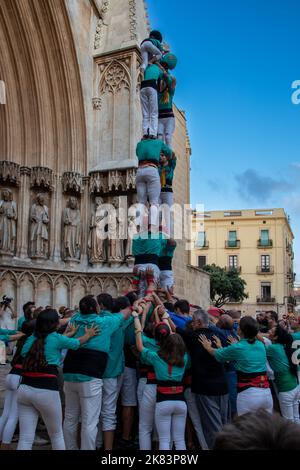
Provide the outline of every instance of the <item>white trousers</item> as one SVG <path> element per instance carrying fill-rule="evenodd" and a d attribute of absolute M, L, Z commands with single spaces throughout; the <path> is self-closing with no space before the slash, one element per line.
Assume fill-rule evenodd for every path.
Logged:
<path fill-rule="evenodd" d="M 147 268 L 149 268 L 153 269 L 154 282 L 158 283 L 160 278 L 160 270 L 158 266 L 152 263 L 145 263 L 143 264 L 137 264 L 136 266 L 140 272 L 144 274 L 146 272 Z M 148 286 L 146 278 L 143 274 L 142 276 L 139 285 L 139 298 L 145 297 L 147 288 Z"/>
<path fill-rule="evenodd" d="M 21 384 L 18 390 L 18 399 L 19 421 L 20 435 L 17 450 L 31 450 L 34 441 L 36 428 L 38 420 L 40 414 L 44 422 L 51 441 L 52 450 L 65 450 L 65 445 L 62 426 L 62 410 L 60 396 L 58 391 L 49 390 L 36 388 Z"/>
<path fill-rule="evenodd" d="M 77 433 L 79 422 L 79 418 L 81 418 L 81 450 L 96 450 L 96 440 L 98 429 L 98 424 L 101 410 L 102 398 L 102 379 L 92 379 L 91 381 L 83 382 L 69 382 L 65 381 L 64 385 L 65 399 L 65 416 L 63 428 L 66 445 L 67 450 L 78 450 L 77 439 Z"/>
<path fill-rule="evenodd" d="M 197 437 L 197 438 L 202 450 L 208 450 L 208 446 L 205 439 L 198 409 L 196 402 L 196 399 L 195 394 L 192 393 L 190 387 L 188 387 L 185 391 L 184 395 L 186 400 L 188 413 L 194 427 Z"/>
<path fill-rule="evenodd" d="M 172 270 L 163 270 L 165 271 L 160 271 L 160 286 L 163 288 L 169 288 L 173 287 L 174 283 L 174 274 Z"/>
<path fill-rule="evenodd" d="M 137 393 L 138 406 L 140 407 L 140 406 L 142 399 L 145 387 L 147 383 L 147 378 L 145 377 L 141 377 L 138 382 Z"/>
<path fill-rule="evenodd" d="M 137 376 L 136 369 L 125 367 L 124 373 L 122 377 L 121 390 L 121 402 L 122 406 L 129 407 L 133 407 L 137 406 Z"/>
<path fill-rule="evenodd" d="M 4 402 L 4 407 L 2 415 L 0 419 L 0 441 L 5 444 L 10 444 L 12 440 L 18 421 L 18 414 L 17 391 L 20 383 L 21 377 L 15 374 L 9 374 L 6 376 L 6 380 L 5 384 L 6 388 Z"/>
<path fill-rule="evenodd" d="M 172 142 L 173 136 L 175 129 L 175 117 L 168 117 L 164 118 L 159 118 L 158 123 L 158 137 L 159 139 L 164 141 L 171 149 L 172 147 Z"/>
<path fill-rule="evenodd" d="M 185 430 L 187 411 L 187 404 L 183 401 L 164 401 L 156 404 L 155 411 L 155 423 L 159 438 L 159 450 L 172 450 L 172 443 L 174 442 L 176 450 L 186 450 L 185 437 Z"/>
<path fill-rule="evenodd" d="M 117 419 L 116 413 L 117 403 L 122 383 L 122 376 L 115 378 L 107 378 L 103 379 L 102 398 L 102 405 L 100 418 L 102 431 L 112 431 L 116 429 Z"/>
<path fill-rule="evenodd" d="M 147 68 L 149 60 L 153 58 L 154 56 L 158 61 L 162 56 L 162 52 L 150 41 L 145 41 L 141 46 L 141 50 L 142 62 L 141 69 L 145 70 Z"/>
<path fill-rule="evenodd" d="M 138 203 L 146 206 L 148 198 L 150 205 L 159 206 L 159 202 L 161 187 L 160 178 L 159 173 L 157 168 L 150 166 L 144 167 L 138 167 L 136 175 L 136 183 Z M 145 212 L 145 208 L 139 206 L 140 212 Z M 142 217 L 142 215 L 139 216 Z"/>
<path fill-rule="evenodd" d="M 139 409 L 139 442 L 140 450 L 151 450 L 152 444 L 152 434 L 154 427 L 155 414 L 156 396 L 156 392 L 157 386 L 154 384 L 145 384 L 144 390 L 142 398 Z"/>
<path fill-rule="evenodd" d="M 278 396 L 280 407 L 281 413 L 283 417 L 300 425 L 299 412 L 299 404 L 300 392 L 300 388 L 298 385 L 296 388 L 288 392 L 279 392 Z"/>
<path fill-rule="evenodd" d="M 149 135 L 157 137 L 158 131 L 158 94 L 156 89 L 152 87 L 146 87 L 141 89 L 140 94 L 141 105 L 142 111 L 142 127 L 143 135 Z"/>
<path fill-rule="evenodd" d="M 253 412 L 261 408 L 265 409 L 267 412 L 272 413 L 273 409 L 273 401 L 270 389 L 268 388 L 264 389 L 256 387 L 251 387 L 237 394 L 237 413 L 239 416 L 244 414 L 248 412 Z"/>

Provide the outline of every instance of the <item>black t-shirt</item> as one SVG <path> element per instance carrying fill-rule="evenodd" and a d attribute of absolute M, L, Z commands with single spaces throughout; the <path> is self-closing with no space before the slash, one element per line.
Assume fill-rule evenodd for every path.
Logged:
<path fill-rule="evenodd" d="M 207 338 L 212 340 L 212 336 L 216 335 L 216 333 L 208 328 L 196 330 L 189 330 L 178 328 L 177 327 L 176 332 L 181 335 L 191 356 L 192 380 L 191 391 L 196 394 L 212 396 L 224 395 L 228 393 L 228 387 L 224 367 L 221 363 L 217 362 L 215 358 L 206 351 L 198 339 L 200 334 L 204 334 Z"/>

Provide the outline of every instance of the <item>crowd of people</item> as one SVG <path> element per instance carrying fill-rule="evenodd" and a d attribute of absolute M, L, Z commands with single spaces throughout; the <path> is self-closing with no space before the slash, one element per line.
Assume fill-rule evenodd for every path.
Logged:
<path fill-rule="evenodd" d="M 4 408 L 0 421 L 0 438 L 2 450 L 10 447 L 18 425 L 18 450 L 30 450 L 33 444 L 38 420 L 42 420 L 47 430 L 52 448 L 56 450 L 135 448 L 143 450 L 162 450 L 211 449 L 219 445 L 229 428 L 232 433 L 236 417 L 250 414 L 267 412 L 270 416 L 277 411 L 287 423 L 294 423 L 300 434 L 299 405 L 299 370 L 292 358 L 296 351 L 292 344 L 300 338 L 300 325 L 296 318 L 288 316 L 280 321 L 274 311 L 258 315 L 257 320 L 251 316 L 242 317 L 238 311 L 226 311 L 212 306 L 207 310 L 176 297 L 171 289 L 158 287 L 152 271 L 149 267 L 146 274 L 146 294 L 139 296 L 139 284 L 135 278 L 128 292 L 121 297 L 113 298 L 107 293 L 100 293 L 97 297 L 88 295 L 81 299 L 78 311 L 62 308 L 58 312 L 49 306 L 42 309 L 29 302 L 24 305 L 24 315 L 18 319 L 18 330 L 0 329 L 0 341 L 16 343 L 10 371 L 7 376 Z"/>

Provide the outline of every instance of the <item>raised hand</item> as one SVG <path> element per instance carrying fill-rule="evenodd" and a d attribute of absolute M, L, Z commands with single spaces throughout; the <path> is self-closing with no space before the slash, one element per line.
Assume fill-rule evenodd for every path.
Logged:
<path fill-rule="evenodd" d="M 85 326 L 85 334 L 90 338 L 94 337 L 95 336 L 99 335 L 101 330 L 100 329 L 97 325 L 93 325 L 90 327 Z"/>
<path fill-rule="evenodd" d="M 228 335 L 227 341 L 228 343 L 233 344 L 237 343 L 238 341 L 239 340 L 230 335 L 229 337 Z"/>
<path fill-rule="evenodd" d="M 214 334 L 213 339 L 215 344 L 218 349 L 221 348 L 222 348 L 222 344 L 220 338 L 215 335 Z"/>
<path fill-rule="evenodd" d="M 198 340 L 202 345 L 204 348 L 205 349 L 209 351 L 212 347 L 212 343 L 211 342 L 204 334 L 200 334 L 198 338 Z"/>

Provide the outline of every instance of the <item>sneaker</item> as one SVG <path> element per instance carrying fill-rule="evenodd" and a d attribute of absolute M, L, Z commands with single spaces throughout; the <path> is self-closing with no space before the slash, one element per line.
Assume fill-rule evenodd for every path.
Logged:
<path fill-rule="evenodd" d="M 44 446 L 50 444 L 50 441 L 47 439 L 42 438 L 39 436 L 35 436 L 34 443 L 35 446 Z"/>

